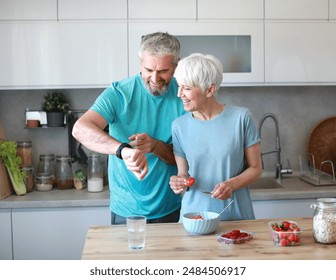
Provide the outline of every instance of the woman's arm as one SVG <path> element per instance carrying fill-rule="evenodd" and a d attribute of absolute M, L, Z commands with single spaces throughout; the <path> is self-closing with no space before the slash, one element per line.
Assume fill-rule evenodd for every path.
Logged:
<path fill-rule="evenodd" d="M 247 186 L 256 180 L 261 176 L 262 172 L 262 167 L 260 151 L 260 143 L 258 143 L 253 145 L 245 150 L 245 156 L 247 167 L 242 173 L 221 183 L 216 185 L 213 191 L 212 197 L 224 200 L 231 197 L 233 191 L 234 191 Z"/>
<path fill-rule="evenodd" d="M 189 167 L 186 159 L 178 156 L 175 156 L 175 158 L 178 170 L 178 174 L 170 177 L 170 186 L 174 193 L 179 194 L 183 193 L 186 189 L 186 178 L 190 177 L 189 176 L 189 172 L 188 174 Z"/>

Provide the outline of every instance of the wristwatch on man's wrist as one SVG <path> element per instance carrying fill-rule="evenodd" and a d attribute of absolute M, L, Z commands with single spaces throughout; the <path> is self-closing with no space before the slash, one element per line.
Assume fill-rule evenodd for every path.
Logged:
<path fill-rule="evenodd" d="M 118 148 L 116 152 L 116 156 L 120 159 L 123 159 L 121 153 L 123 148 L 128 147 L 128 148 L 132 148 L 132 146 L 127 143 L 122 143 Z"/>

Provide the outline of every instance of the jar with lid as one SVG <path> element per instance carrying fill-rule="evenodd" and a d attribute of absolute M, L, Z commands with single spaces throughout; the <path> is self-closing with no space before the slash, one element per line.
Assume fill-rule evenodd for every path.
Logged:
<path fill-rule="evenodd" d="M 32 142 L 30 141 L 19 141 L 15 144 L 17 144 L 17 154 L 21 159 L 21 167 L 27 167 L 32 166 Z"/>
<path fill-rule="evenodd" d="M 313 234 L 315 241 L 320 243 L 329 244 L 336 243 L 336 198 L 320 198 L 315 201 L 315 203 L 311 205 L 311 208 L 314 208 L 313 217 Z"/>
<path fill-rule="evenodd" d="M 24 172 L 24 182 L 26 189 L 27 193 L 32 192 L 34 189 L 34 180 L 33 167 L 31 166 L 27 167 L 21 167 L 21 171 Z"/>
<path fill-rule="evenodd" d="M 90 153 L 89 156 L 88 160 L 87 179 L 87 187 L 89 192 L 99 192 L 103 191 L 103 170 L 102 165 L 100 159 L 100 155 L 95 153 Z"/>
<path fill-rule="evenodd" d="M 52 178 L 50 174 L 44 173 L 38 173 L 36 176 L 35 180 L 36 184 L 36 189 L 39 191 L 48 191 L 52 190 L 53 187 L 52 182 Z"/>
<path fill-rule="evenodd" d="M 54 154 L 41 154 L 39 158 L 39 162 L 37 172 L 40 173 L 45 173 L 51 175 L 53 186 L 56 186 L 55 173 L 55 158 Z"/>
<path fill-rule="evenodd" d="M 56 187 L 63 190 L 68 189 L 70 189 L 74 187 L 74 183 L 73 179 L 71 161 L 71 157 L 67 155 L 63 156 L 56 156 Z"/>

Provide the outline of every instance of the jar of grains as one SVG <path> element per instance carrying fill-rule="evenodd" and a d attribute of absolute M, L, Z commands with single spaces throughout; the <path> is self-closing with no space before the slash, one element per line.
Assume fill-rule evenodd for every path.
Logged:
<path fill-rule="evenodd" d="M 314 208 L 313 217 L 313 235 L 316 242 L 323 243 L 327 244 L 336 243 L 336 198 L 320 198 L 315 201 L 315 203 L 311 205 L 311 208 Z"/>
<path fill-rule="evenodd" d="M 34 182 L 33 167 L 31 166 L 29 167 L 21 167 L 21 171 L 24 172 L 24 182 L 26 189 L 27 193 L 32 192 L 34 188 Z"/>
<path fill-rule="evenodd" d="M 71 157 L 69 156 L 56 156 L 56 184 L 57 188 L 64 190 L 66 189 L 70 189 L 74 187 L 74 183 L 72 171 L 71 161 Z"/>
<path fill-rule="evenodd" d="M 21 159 L 21 167 L 27 167 L 32 166 L 32 142 L 30 141 L 19 141 L 15 144 L 17 144 L 17 154 Z"/>
<path fill-rule="evenodd" d="M 36 185 L 36 189 L 39 191 L 49 191 L 53 189 L 52 180 L 52 178 L 50 174 L 44 173 L 37 173 L 35 179 Z"/>

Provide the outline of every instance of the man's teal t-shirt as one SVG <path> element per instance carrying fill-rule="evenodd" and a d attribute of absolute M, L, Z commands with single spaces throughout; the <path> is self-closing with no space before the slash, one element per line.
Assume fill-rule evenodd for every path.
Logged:
<path fill-rule="evenodd" d="M 172 144 L 171 126 L 173 121 L 184 113 L 183 105 L 181 101 L 177 96 L 177 84 L 174 78 L 171 82 L 166 93 L 162 96 L 154 96 L 150 94 L 144 86 L 140 74 L 121 81 L 112 83 L 97 99 L 91 109 L 102 115 L 109 125 L 109 134 L 114 138 L 121 142 L 129 142 L 128 138 L 133 134 L 140 133 L 146 133 L 150 136 L 169 144 Z M 162 217 L 173 212 L 179 208 L 181 204 L 181 197 L 175 194 L 171 189 L 169 185 L 170 176 L 177 174 L 177 169 L 175 165 L 169 165 L 152 154 L 146 154 L 149 167 L 149 171 L 145 178 L 141 181 L 136 178 L 133 173 L 128 170 L 122 160 L 113 155 L 109 155 L 108 168 L 108 174 L 110 193 L 110 210 L 120 216 L 126 217 L 132 215 L 144 215 L 149 219 L 154 219 Z"/>

